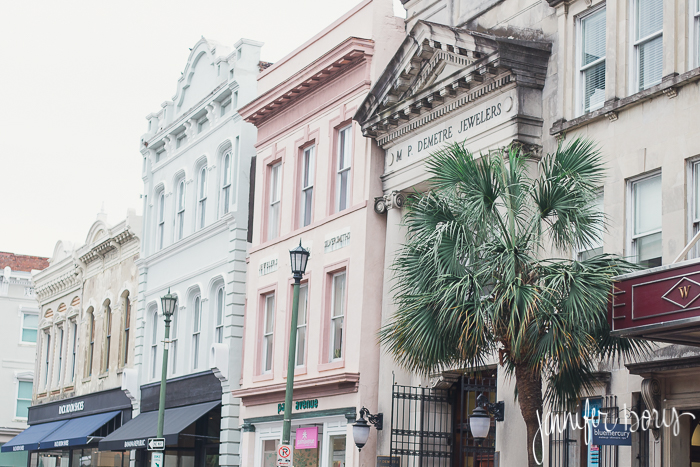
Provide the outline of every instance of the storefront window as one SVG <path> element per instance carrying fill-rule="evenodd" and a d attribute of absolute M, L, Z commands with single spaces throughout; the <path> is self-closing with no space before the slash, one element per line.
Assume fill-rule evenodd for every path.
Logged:
<path fill-rule="evenodd" d="M 71 451 L 72 462 L 70 467 L 129 467 L 130 461 L 129 456 L 129 452 L 109 451 L 98 451 L 96 447 L 89 449 L 75 449 Z M 67 459 L 64 467 L 68 467 Z"/>
<path fill-rule="evenodd" d="M 330 457 L 328 465 L 330 467 L 345 467 L 346 435 L 337 435 L 335 436 L 330 436 L 329 441 L 329 457 Z"/>
<path fill-rule="evenodd" d="M 279 444 L 279 440 L 275 439 L 270 440 L 263 440 L 262 467 L 275 467 L 277 458 L 276 452 Z"/>
<path fill-rule="evenodd" d="M 69 467 L 69 450 L 61 451 L 57 450 L 55 451 L 51 451 L 33 452 L 31 455 L 30 467 Z"/>

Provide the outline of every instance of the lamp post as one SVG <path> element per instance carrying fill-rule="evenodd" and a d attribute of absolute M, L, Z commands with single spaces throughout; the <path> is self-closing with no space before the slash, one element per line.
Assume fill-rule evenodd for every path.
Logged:
<path fill-rule="evenodd" d="M 164 415 L 166 388 L 167 367 L 168 357 L 169 334 L 170 328 L 171 318 L 174 312 L 178 297 L 171 294 L 169 289 L 167 294 L 161 298 L 162 309 L 165 320 L 165 327 L 164 344 L 162 370 L 159 404 L 158 419 L 157 438 L 163 438 Z"/>
<path fill-rule="evenodd" d="M 305 272 L 310 252 L 302 247 L 300 239 L 299 246 L 290 251 L 290 256 L 291 268 L 294 280 L 293 291 L 292 313 L 290 327 L 288 361 L 283 425 L 282 444 L 289 445 L 291 437 L 291 419 L 293 392 L 293 388 L 296 354 L 296 332 L 298 317 L 299 295 L 300 282 Z"/>

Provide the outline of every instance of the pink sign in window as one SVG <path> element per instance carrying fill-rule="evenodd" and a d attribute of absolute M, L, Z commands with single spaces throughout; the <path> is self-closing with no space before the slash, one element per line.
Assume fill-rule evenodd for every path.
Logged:
<path fill-rule="evenodd" d="M 314 449 L 318 447 L 318 427 L 308 427 L 304 428 L 298 428 L 296 431 L 296 436 L 295 449 Z"/>

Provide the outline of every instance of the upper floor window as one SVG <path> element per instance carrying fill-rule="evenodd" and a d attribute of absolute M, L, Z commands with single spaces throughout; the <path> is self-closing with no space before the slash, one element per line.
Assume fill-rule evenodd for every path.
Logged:
<path fill-rule="evenodd" d="M 110 360 L 111 346 L 112 324 L 112 318 L 113 316 L 110 304 L 106 304 L 105 309 L 104 319 L 105 331 L 105 352 L 103 370 L 105 372 L 109 370 Z"/>
<path fill-rule="evenodd" d="M 578 256 L 578 260 L 584 260 L 603 253 L 603 242 L 604 224 L 601 222 L 597 231 L 595 239 L 587 249 L 579 251 Z M 594 206 L 595 212 L 602 214 L 604 213 L 603 196 L 602 192 L 596 197 Z"/>
<path fill-rule="evenodd" d="M 36 343 L 37 337 L 38 318 L 38 314 L 32 313 L 22 312 L 22 318 L 21 341 L 23 343 Z"/>
<path fill-rule="evenodd" d="M 158 194 L 157 211 L 157 230 L 156 234 L 157 248 L 159 250 L 163 248 L 164 240 L 164 216 L 165 200 L 164 189 Z"/>
<path fill-rule="evenodd" d="M 203 166 L 200 170 L 199 174 L 198 189 L 198 228 L 202 229 L 205 225 L 206 212 L 207 188 L 206 178 L 207 176 L 207 167 Z"/>
<path fill-rule="evenodd" d="M 186 133 L 184 130 L 182 131 L 176 135 L 176 148 L 180 148 L 181 146 L 185 144 L 186 138 Z"/>
<path fill-rule="evenodd" d="M 338 138 L 338 146 L 336 190 L 336 211 L 338 212 L 348 208 L 350 201 L 350 191 L 351 155 L 351 126 L 347 126 L 339 131 Z"/>
<path fill-rule="evenodd" d="M 156 150 L 155 158 L 155 162 L 157 163 L 161 161 L 165 156 L 165 148 L 164 146 Z"/>
<path fill-rule="evenodd" d="M 233 105 L 234 109 L 237 109 L 238 107 L 238 91 L 234 91 L 233 96 Z"/>
<path fill-rule="evenodd" d="M 694 51 L 694 67 L 700 67 L 700 0 L 693 0 L 693 7 L 691 11 L 693 20 L 692 19 L 694 34 L 694 47 L 690 49 Z"/>
<path fill-rule="evenodd" d="M 158 340 L 157 336 L 158 318 L 158 313 L 155 308 L 151 314 L 151 356 L 151 378 L 154 379 L 156 378 L 157 368 L 157 350 Z"/>
<path fill-rule="evenodd" d="M 280 201 L 281 189 L 281 162 L 269 166 L 268 179 L 269 191 L 268 198 L 269 202 L 268 211 L 267 240 L 275 239 L 279 234 Z"/>
<path fill-rule="evenodd" d="M 45 356 L 44 369 L 44 379 L 45 387 L 48 388 L 50 380 L 49 376 L 50 368 L 51 343 L 51 333 L 47 330 L 44 335 L 45 346 L 45 350 L 44 354 Z"/>
<path fill-rule="evenodd" d="M 209 128 L 209 121 L 206 116 L 202 118 L 197 121 L 197 125 L 198 133 L 201 133 L 205 131 Z"/>
<path fill-rule="evenodd" d="M 632 219 L 631 246 L 631 253 L 637 263 L 645 267 L 654 267 L 662 265 L 662 205 L 661 174 L 657 173 L 631 182 Z"/>
<path fill-rule="evenodd" d="M 199 368 L 200 346 L 201 324 L 201 298 L 199 295 L 194 298 L 193 326 L 192 337 L 192 367 L 194 371 Z"/>
<path fill-rule="evenodd" d="M 68 373 L 69 381 L 73 383 L 75 376 L 75 372 L 77 357 L 77 348 L 78 330 L 77 323 L 74 319 L 71 323 L 72 354 L 71 359 L 70 372 Z"/>
<path fill-rule="evenodd" d="M 94 312 L 91 308 L 88 313 L 89 317 L 89 342 L 87 364 L 87 370 L 86 372 L 88 376 L 92 375 L 93 362 L 94 352 L 95 322 L 94 317 Z"/>
<path fill-rule="evenodd" d="M 171 317 L 170 334 L 169 338 L 170 342 L 170 347 L 169 352 L 171 363 L 171 374 L 176 374 L 177 370 L 178 362 L 178 345 L 179 311 L 177 305 Z"/>
<path fill-rule="evenodd" d="M 580 113 L 586 113 L 600 108 L 604 105 L 605 99 L 606 35 L 606 9 L 601 9 L 580 19 L 580 31 L 579 38 L 580 42 L 579 69 L 579 86 L 581 98 Z"/>
<path fill-rule="evenodd" d="M 330 327 L 330 350 L 329 361 L 342 359 L 343 355 L 343 342 L 344 324 L 345 306 L 346 272 L 342 271 L 332 275 L 331 292 Z"/>
<path fill-rule="evenodd" d="M 185 181 L 184 177 L 177 183 L 176 214 L 176 240 L 182 239 L 184 235 L 185 211 Z"/>
<path fill-rule="evenodd" d="M 224 311 L 225 306 L 224 301 L 225 294 L 224 287 L 220 287 L 217 291 L 216 296 L 216 316 L 215 339 L 215 343 L 223 343 L 223 333 Z"/>
<path fill-rule="evenodd" d="M 60 387 L 61 381 L 63 361 L 63 357 L 64 345 L 63 347 L 64 339 L 64 330 L 62 326 L 57 327 L 58 351 L 58 363 L 56 373 L 56 382 Z"/>
<path fill-rule="evenodd" d="M 308 283 L 304 283 L 300 285 L 299 292 L 299 303 L 297 327 L 296 333 L 295 366 L 302 367 L 305 365 L 305 358 L 307 327 L 308 294 Z"/>
<path fill-rule="evenodd" d="M 32 382 L 19 380 L 18 382 L 18 386 L 16 404 L 15 417 L 24 419 L 28 418 L 28 409 L 31 405 L 32 397 Z"/>
<path fill-rule="evenodd" d="M 124 310 L 123 337 L 122 362 L 122 366 L 126 366 L 128 362 L 128 356 L 130 333 L 131 310 L 131 306 L 128 292 L 123 295 Z"/>
<path fill-rule="evenodd" d="M 231 200 L 231 152 L 229 151 L 223 156 L 222 173 L 222 189 L 221 198 L 222 208 L 221 210 L 222 214 L 226 214 L 229 212 Z"/>
<path fill-rule="evenodd" d="M 304 227 L 310 224 L 312 219 L 313 198 L 314 164 L 314 157 L 315 145 L 304 149 L 302 156 L 301 174 L 300 215 L 299 227 Z"/>
<path fill-rule="evenodd" d="M 274 325 L 275 303 L 275 293 L 271 293 L 264 296 L 263 304 L 264 308 L 262 340 L 262 358 L 261 373 L 268 373 L 272 370 L 273 354 L 273 335 Z"/>
<path fill-rule="evenodd" d="M 661 82 L 663 59 L 663 0 L 634 0 L 634 56 L 636 77 L 634 85 L 635 92 L 646 89 Z"/>
<path fill-rule="evenodd" d="M 231 106 L 231 101 L 232 100 L 228 99 L 221 104 L 221 116 L 224 116 L 230 108 Z"/>

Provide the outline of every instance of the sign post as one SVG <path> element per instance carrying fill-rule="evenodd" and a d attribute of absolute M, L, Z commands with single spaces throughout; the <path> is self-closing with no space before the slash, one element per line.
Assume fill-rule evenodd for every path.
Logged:
<path fill-rule="evenodd" d="M 292 467 L 292 450 L 291 445 L 287 444 L 283 444 L 278 447 L 277 454 L 277 458 L 276 467 Z"/>
<path fill-rule="evenodd" d="M 165 450 L 165 439 L 163 438 L 149 438 L 147 444 L 148 450 L 151 451 L 161 451 Z"/>
<path fill-rule="evenodd" d="M 151 456 L 151 467 L 163 467 L 163 453 L 161 452 L 153 452 Z"/>

